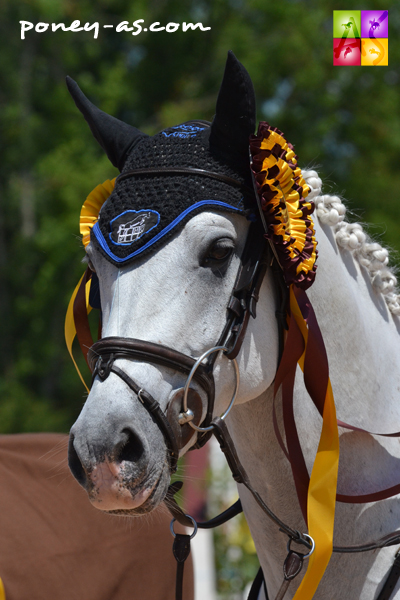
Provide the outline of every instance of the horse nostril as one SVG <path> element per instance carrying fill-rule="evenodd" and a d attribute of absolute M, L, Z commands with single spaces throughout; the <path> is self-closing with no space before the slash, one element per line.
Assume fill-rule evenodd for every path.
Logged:
<path fill-rule="evenodd" d="M 87 485 L 87 479 L 85 471 L 77 453 L 74 446 L 74 436 L 71 434 L 70 436 L 68 450 L 68 461 L 69 467 L 73 475 L 76 479 L 80 485 L 86 489 Z"/>
<path fill-rule="evenodd" d="M 124 428 L 121 432 L 121 441 L 116 445 L 114 454 L 116 462 L 121 462 L 125 461 L 130 462 L 138 462 L 144 453 L 144 446 L 137 434 L 135 434 L 130 428 Z"/>

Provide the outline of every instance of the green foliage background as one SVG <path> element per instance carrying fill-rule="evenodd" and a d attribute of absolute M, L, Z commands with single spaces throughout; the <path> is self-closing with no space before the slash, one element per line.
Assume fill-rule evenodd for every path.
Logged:
<path fill-rule="evenodd" d="M 117 174 L 102 153 L 67 92 L 64 78 L 68 74 L 77 80 L 89 98 L 102 109 L 150 134 L 168 126 L 193 118 L 211 119 L 228 49 L 232 49 L 250 73 L 256 90 L 259 120 L 266 120 L 283 130 L 296 148 L 302 166 L 318 166 L 325 183 L 325 191 L 343 194 L 357 217 L 372 224 L 371 233 L 396 250 L 400 249 L 399 187 L 400 115 L 399 111 L 400 59 L 400 6 L 376 0 L 373 7 L 351 0 L 348 9 L 389 9 L 389 67 L 332 67 L 333 10 L 345 8 L 335 2 L 322 0 L 135 0 L 2 0 L 0 4 L 0 366 L 0 432 L 45 431 L 67 431 L 79 412 L 86 396 L 65 348 L 63 329 L 65 312 L 71 294 L 84 269 L 78 226 L 80 206 L 94 186 Z M 254 575 L 253 549 L 240 555 L 243 568 L 235 575 L 235 558 L 226 558 L 233 541 L 223 532 L 217 538 L 220 592 L 236 591 Z M 212 29 L 208 32 L 119 34 L 101 25 L 141 19 L 146 23 L 201 22 Z M 77 19 L 84 23 L 100 22 L 100 37 L 95 41 L 92 32 L 27 33 L 21 41 L 19 20 L 68 24 Z M 249 541 L 248 532 L 240 535 Z"/>
<path fill-rule="evenodd" d="M 335 2 L 319 0 L 245 0 L 138 0 L 134 3 L 123 0 L 2 0 L 0 7 L 0 173 L 0 267 L 1 279 L 0 302 L 1 328 L 0 431 L 68 430 L 81 408 L 85 394 L 66 351 L 63 338 L 63 323 L 68 300 L 83 270 L 78 225 L 80 205 L 94 186 L 117 173 L 101 152 L 67 92 L 64 80 L 67 73 L 77 80 L 87 95 L 102 109 L 150 133 L 191 118 L 212 118 L 228 48 L 233 50 L 251 74 L 258 98 L 258 116 L 281 128 L 296 147 L 302 165 L 318 165 L 325 180 L 325 190 L 343 193 L 360 218 L 377 226 L 372 230 L 394 249 L 399 249 L 400 220 L 398 206 L 400 179 L 399 59 L 400 9 L 381 0 L 374 1 L 374 9 L 389 9 L 389 67 L 332 67 L 332 27 Z M 101 27 L 142 18 L 146 24 L 191 21 L 212 27 L 210 32 L 143 33 L 137 36 Z M 95 40 L 92 32 L 27 32 L 25 41 L 20 39 L 19 21 L 70 23 L 74 20 L 100 23 L 99 39 Z M 351 9 L 365 8 L 363 3 L 351 1 Z"/>

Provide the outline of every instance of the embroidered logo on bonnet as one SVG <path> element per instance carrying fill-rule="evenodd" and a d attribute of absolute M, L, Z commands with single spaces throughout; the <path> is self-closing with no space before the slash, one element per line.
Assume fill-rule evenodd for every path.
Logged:
<path fill-rule="evenodd" d="M 176 131 L 170 131 L 172 132 L 167 131 L 163 131 L 162 134 L 166 137 L 175 137 L 184 138 L 195 137 L 199 132 L 204 130 L 206 128 L 198 126 L 186 124 L 182 124 L 177 126 L 169 128 Z"/>
<path fill-rule="evenodd" d="M 127 210 L 115 218 L 110 221 L 110 227 L 111 231 L 109 236 L 111 241 L 115 244 L 120 245 L 129 245 L 137 241 L 145 234 L 157 226 L 160 220 L 160 216 L 158 212 L 153 210 L 142 210 L 138 211 L 132 210 Z"/>

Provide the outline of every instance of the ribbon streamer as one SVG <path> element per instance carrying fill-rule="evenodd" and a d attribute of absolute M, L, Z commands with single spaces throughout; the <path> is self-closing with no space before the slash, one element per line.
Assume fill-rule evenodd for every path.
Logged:
<path fill-rule="evenodd" d="M 283 410 L 288 452 L 301 508 L 308 527 L 308 532 L 315 542 L 315 550 L 310 558 L 307 571 L 295 595 L 293 600 L 311 600 L 328 565 L 332 552 L 339 451 L 339 440 L 335 406 L 329 375 L 327 357 L 321 334 L 312 308 L 304 291 L 293 285 L 290 288 L 290 307 L 291 315 L 288 336 L 275 384 L 275 393 L 282 384 Z M 322 429 L 318 448 L 310 479 L 309 478 L 297 435 L 291 436 L 291 428 L 295 427 L 293 411 L 293 386 L 297 363 L 303 371 L 306 388 L 323 417 Z M 306 484 L 309 480 L 308 490 Z"/>
<path fill-rule="evenodd" d="M 80 378 L 88 393 L 89 390 L 80 371 L 74 358 L 72 348 L 75 337 L 78 336 L 78 340 L 82 351 L 86 359 L 88 350 L 93 343 L 87 317 L 92 308 L 89 304 L 89 298 L 91 282 L 91 272 L 88 267 L 80 280 L 73 293 L 68 306 L 65 322 L 65 337 L 67 348 Z"/>

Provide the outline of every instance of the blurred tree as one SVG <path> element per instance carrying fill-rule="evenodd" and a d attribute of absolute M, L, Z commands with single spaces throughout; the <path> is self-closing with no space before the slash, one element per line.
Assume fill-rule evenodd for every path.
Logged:
<path fill-rule="evenodd" d="M 232 49 L 250 72 L 257 92 L 259 117 L 279 127 L 295 145 L 302 165 L 319 165 L 328 191 L 342 192 L 362 219 L 378 225 L 373 231 L 394 248 L 399 248 L 398 194 L 400 174 L 397 168 L 400 143 L 399 85 L 400 79 L 400 8 L 389 10 L 389 67 L 332 67 L 332 13 L 336 3 L 319 0 L 285 0 L 267 3 L 261 0 L 154 0 L 129 3 L 124 0 L 100 0 L 95 4 L 88 0 L 4 0 L 0 5 L 0 77 L 1 194 L 0 235 L 1 384 L 0 430 L 4 432 L 34 430 L 67 430 L 79 411 L 85 397 L 63 343 L 63 321 L 69 297 L 82 272 L 83 253 L 78 230 L 79 207 L 95 185 L 117 174 L 96 144 L 66 90 L 64 79 L 67 73 L 77 80 L 89 98 L 104 110 L 150 133 L 191 118 L 211 119 L 228 49 Z M 145 23 L 202 22 L 211 31 L 143 32 L 136 36 L 102 27 L 143 18 Z M 26 39 L 21 41 L 19 21 L 69 24 L 74 20 L 100 24 L 98 40 L 89 32 L 26 32 Z M 383 0 L 377 0 L 374 8 L 386 8 Z M 365 8 L 360 2 L 353 2 L 352 9 Z"/>
<path fill-rule="evenodd" d="M 65 348 L 63 330 L 65 312 L 71 294 L 84 269 L 78 225 L 80 206 L 94 186 L 117 174 L 102 153 L 69 96 L 64 81 L 67 74 L 77 80 L 88 97 L 102 109 L 150 134 L 164 127 L 193 118 L 211 119 L 228 49 L 232 49 L 252 75 L 258 102 L 258 117 L 282 129 L 295 146 L 302 165 L 318 165 L 327 192 L 341 192 L 362 219 L 376 225 L 371 231 L 395 249 L 400 250 L 399 185 L 400 116 L 399 111 L 400 57 L 400 6 L 389 9 L 389 67 L 332 67 L 332 14 L 337 2 L 321 0 L 145 0 L 97 0 L 2 0 L 0 7 L 0 305 L 1 322 L 0 349 L 0 432 L 68 430 L 81 408 L 85 394 Z M 255 556 L 242 520 L 239 527 L 217 537 L 220 591 L 230 593 L 254 576 Z M 211 31 L 143 32 L 136 36 L 102 27 L 143 18 L 145 23 L 202 22 Z M 20 38 L 19 20 L 35 23 L 100 23 L 98 40 L 89 32 L 27 32 L 25 41 Z M 375 0 L 374 9 L 387 9 L 384 0 Z M 366 4 L 354 0 L 351 9 L 364 9 Z M 237 553 L 227 551 L 228 541 Z M 82 373 L 87 368 L 80 360 Z"/>

